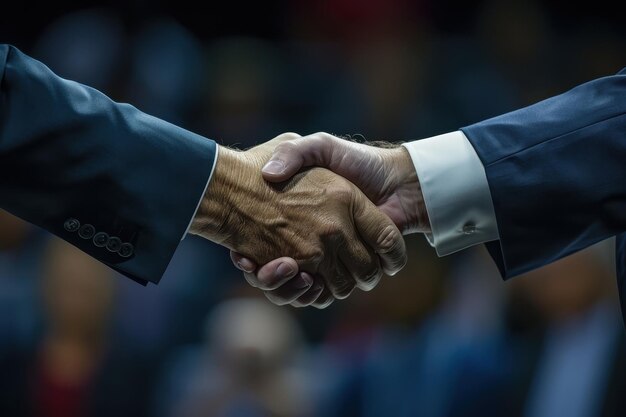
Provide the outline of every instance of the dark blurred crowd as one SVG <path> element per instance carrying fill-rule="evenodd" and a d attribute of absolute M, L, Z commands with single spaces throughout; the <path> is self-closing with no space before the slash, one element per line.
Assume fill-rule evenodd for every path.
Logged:
<path fill-rule="evenodd" d="M 100 416 L 215 417 L 423 417 L 483 416 L 530 417 L 626 416 L 626 342 L 617 300 L 611 241 L 504 284 L 482 247 L 439 260 L 421 236 L 407 237 L 410 262 L 400 275 L 386 279 L 371 293 L 358 293 L 324 311 L 275 307 L 247 285 L 224 249 L 194 237 L 184 239 L 160 285 L 144 287 L 116 274 L 72 247 L 5 213 L 0 211 L 0 416 L 75 417 Z M 47 64 L 61 76 L 98 88 L 114 98 L 228 145 L 245 148 L 287 131 L 364 135 L 365 139 L 406 141 L 439 134 L 532 103 L 591 79 L 626 68 L 626 36 L 609 21 L 592 15 L 569 22 L 541 3 L 488 1 L 447 10 L 435 2 L 326 0 L 285 2 L 269 36 L 207 34 L 165 13 L 131 21 L 113 8 L 78 9 L 50 19 L 33 35 L 5 39 Z"/>

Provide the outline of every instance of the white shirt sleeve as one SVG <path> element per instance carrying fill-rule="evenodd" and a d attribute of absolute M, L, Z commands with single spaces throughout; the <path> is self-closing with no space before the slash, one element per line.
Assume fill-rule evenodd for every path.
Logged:
<path fill-rule="evenodd" d="M 403 144 L 408 151 L 415 166 L 423 195 L 431 226 L 432 233 L 425 235 L 429 242 L 436 249 L 438 256 L 444 256 L 477 244 L 500 239 L 496 219 L 488 183 L 484 167 L 470 142 L 461 131 L 457 131 L 433 137 Z"/>
<path fill-rule="evenodd" d="M 219 150 L 220 146 L 216 144 L 215 150 L 215 154 L 212 168 L 203 192 L 199 199 L 198 203 L 190 220 L 187 228 L 185 232 L 181 238 L 181 241 L 186 237 L 192 224 L 195 217 L 208 187 L 216 167 Z"/>

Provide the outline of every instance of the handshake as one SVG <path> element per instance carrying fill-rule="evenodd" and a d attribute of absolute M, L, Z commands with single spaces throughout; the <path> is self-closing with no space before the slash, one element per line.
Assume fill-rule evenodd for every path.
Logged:
<path fill-rule="evenodd" d="M 249 284 L 262 290 L 273 303 L 280 305 L 327 307 L 336 299 L 347 298 L 355 288 L 367 291 L 375 287 L 384 273 L 394 275 L 404 267 L 407 257 L 402 233 L 429 232 L 430 226 L 415 168 L 406 149 L 383 143 L 370 146 L 341 139 L 324 132 L 304 137 L 291 133 L 285 133 L 268 142 L 243 152 L 221 147 L 212 178 L 189 231 L 230 248 L 233 263 L 243 271 Z"/>

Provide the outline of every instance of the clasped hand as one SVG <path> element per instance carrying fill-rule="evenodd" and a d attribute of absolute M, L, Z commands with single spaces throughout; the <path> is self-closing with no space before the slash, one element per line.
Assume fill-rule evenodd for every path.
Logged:
<path fill-rule="evenodd" d="M 271 301 L 277 304 L 308 305 L 324 308 L 337 299 L 345 298 L 356 288 L 369 291 L 380 281 L 383 272 L 393 276 L 406 264 L 406 251 L 401 232 L 391 219 L 374 205 L 355 185 L 343 177 L 323 168 L 313 168 L 297 173 L 290 173 L 288 181 L 268 182 L 262 177 L 262 170 L 279 144 L 296 139 L 298 135 L 287 133 L 245 152 L 236 151 L 221 147 L 213 176 L 190 231 L 230 248 L 241 269 L 249 269 L 246 278 L 250 284 L 263 290 Z M 276 273 L 272 275 L 254 274 L 256 265 L 268 263 Z"/>

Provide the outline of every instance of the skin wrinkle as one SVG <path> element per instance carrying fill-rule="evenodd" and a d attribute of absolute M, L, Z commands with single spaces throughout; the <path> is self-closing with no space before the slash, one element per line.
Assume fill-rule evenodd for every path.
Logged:
<path fill-rule="evenodd" d="M 337 263 L 337 267 L 334 275 L 331 280 L 327 281 L 327 286 L 331 291 L 335 298 L 342 299 L 346 297 L 352 290 L 356 284 L 350 276 L 345 266 L 338 258 Z"/>
<path fill-rule="evenodd" d="M 295 286 L 290 290 L 277 290 L 267 298 L 280 303 L 300 296 L 303 301 L 316 294 L 315 306 L 322 307 L 331 303 L 334 298 L 345 298 L 357 287 L 369 290 L 374 287 L 382 275 L 381 267 L 390 273 L 406 260 L 403 237 L 389 217 L 385 216 L 352 182 L 324 168 L 310 168 L 294 173 L 303 164 L 332 158 L 332 165 L 358 173 L 365 170 L 373 160 L 377 165 L 373 175 L 386 174 L 385 162 L 387 157 L 368 155 L 357 160 L 345 158 L 345 149 L 333 146 L 319 148 L 313 146 L 318 152 L 303 152 L 299 161 L 288 156 L 306 150 L 317 143 L 334 143 L 322 135 L 317 135 L 309 141 L 294 140 L 286 143 L 260 146 L 234 156 L 244 158 L 244 164 L 239 168 L 237 183 L 216 181 L 218 188 L 207 190 L 206 200 L 217 207 L 225 203 L 230 205 L 232 227 L 240 236 L 227 235 L 222 241 L 227 246 L 259 264 L 286 254 L 291 257 L 290 264 L 312 275 L 314 279 L 312 294 L 298 294 Z M 275 151 L 277 159 L 285 158 L 286 166 L 284 173 L 294 177 L 289 181 L 277 182 L 281 174 L 275 175 L 276 181 L 266 183 L 260 170 Z M 375 245 L 381 241 L 380 234 L 388 235 L 390 229 L 398 242 L 385 242 L 384 255 L 389 258 L 383 265 L 375 251 Z M 384 186 L 386 193 L 390 193 L 393 187 L 393 180 L 383 175 L 378 186 Z M 228 176 L 228 170 L 220 166 L 218 161 L 214 176 Z M 228 193 L 230 201 L 224 201 L 219 198 L 222 193 Z M 285 277 L 274 288 L 286 285 L 289 278 Z M 250 281 L 258 280 L 254 273 L 245 276 Z M 268 289 L 269 281 L 258 285 L 262 289 Z M 243 194 L 246 205 L 236 204 Z M 249 200 L 246 192 L 248 188 L 254 190 Z M 263 274 L 267 281 L 272 279 L 272 274 Z M 314 283 L 325 284 L 322 289 Z M 206 211 L 199 216 L 212 214 Z M 229 226 L 223 230 L 229 234 Z M 276 266 L 283 261 L 277 259 Z M 383 197 L 390 200 L 387 194 Z"/>
<path fill-rule="evenodd" d="M 328 142 L 328 146 L 319 146 L 319 148 L 327 147 L 332 149 L 333 155 L 340 152 L 340 160 L 329 158 L 325 161 L 316 161 L 316 163 L 323 166 L 328 165 L 329 169 L 349 179 L 360 178 L 354 183 L 360 185 L 362 190 L 378 207 L 387 208 L 391 212 L 401 211 L 397 216 L 391 216 L 395 223 L 399 224 L 401 219 L 408 219 L 402 230 L 407 233 L 414 230 L 424 231 L 429 230 L 429 224 L 426 213 L 418 207 L 423 204 L 421 197 L 421 190 L 413 167 L 409 166 L 409 172 L 415 174 L 413 181 L 415 189 L 411 193 L 394 183 L 398 178 L 396 164 L 386 159 L 391 157 L 390 153 L 385 151 L 401 150 L 400 144 L 383 141 L 371 141 L 360 144 L 352 139 L 354 135 L 347 135 L 347 140 L 339 141 L 332 139 L 331 135 L 320 133 L 312 136 L 323 137 Z M 402 198 L 417 194 L 417 203 L 418 209 L 407 207 L 409 198 Z M 366 172 L 369 178 L 380 178 L 383 182 L 370 182 L 366 179 L 360 179 Z M 365 146 L 372 147 L 372 152 L 364 152 L 356 146 Z M 375 159 L 368 161 L 368 157 Z"/>

